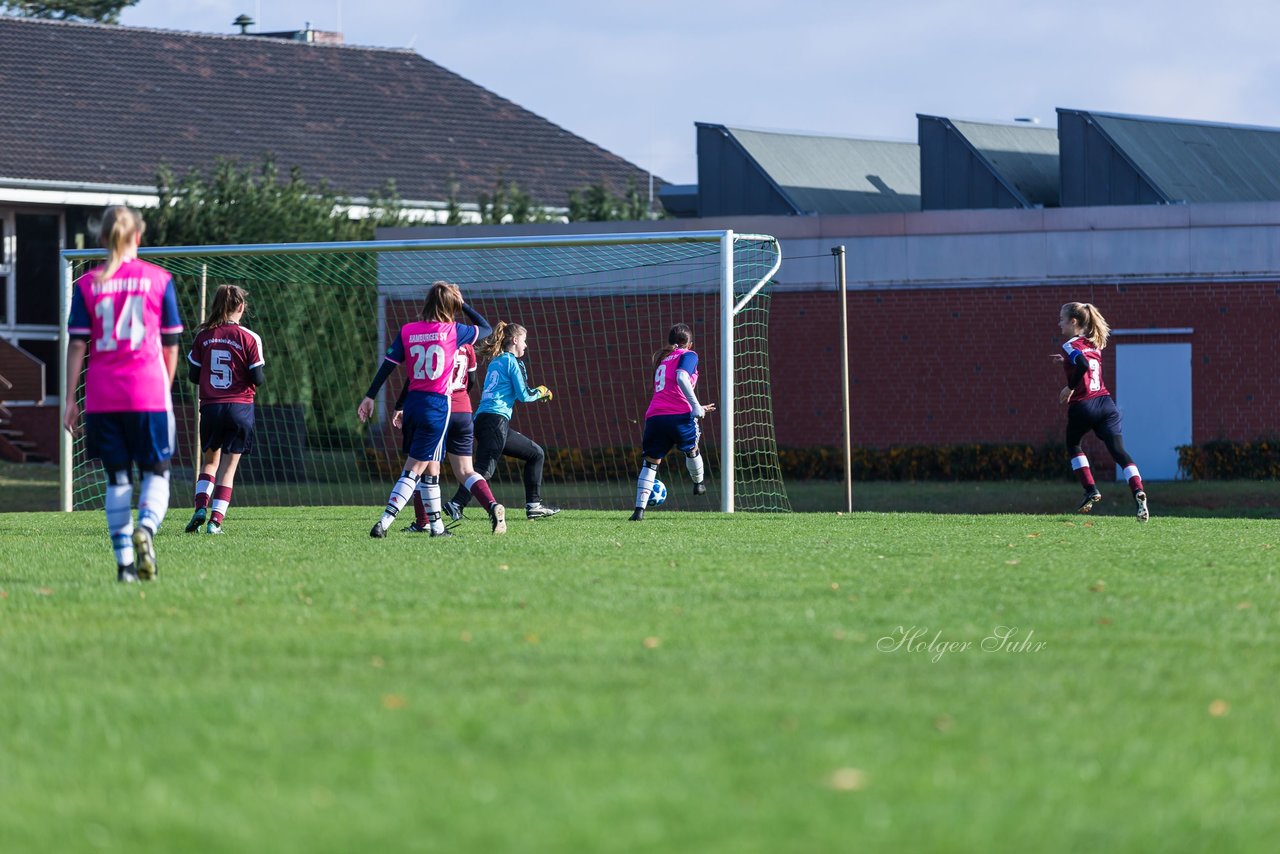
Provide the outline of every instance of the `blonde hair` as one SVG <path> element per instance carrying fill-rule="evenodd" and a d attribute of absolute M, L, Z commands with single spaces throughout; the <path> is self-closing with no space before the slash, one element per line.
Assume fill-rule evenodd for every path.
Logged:
<path fill-rule="evenodd" d="M 463 302 L 460 290 L 456 285 L 442 280 L 434 282 L 428 293 L 420 314 L 420 319 L 425 321 L 446 322 L 453 322 L 457 314 L 461 309 Z"/>
<path fill-rule="evenodd" d="M 231 323 L 231 315 L 243 307 L 247 306 L 247 292 L 241 287 L 231 284 L 220 285 L 215 294 L 208 318 L 198 329 L 204 330 Z"/>
<path fill-rule="evenodd" d="M 527 334 L 526 328 L 518 324 L 498 321 L 491 335 L 476 347 L 477 356 L 484 360 L 490 360 L 498 356 L 513 344 L 516 336 L 522 334 Z"/>
<path fill-rule="evenodd" d="M 1063 305 L 1061 311 L 1063 316 L 1075 320 L 1082 330 L 1082 336 L 1089 340 L 1098 350 L 1105 349 L 1110 333 L 1110 327 L 1099 311 L 1094 305 L 1087 303 L 1072 302 Z"/>
<path fill-rule="evenodd" d="M 107 264 L 98 271 L 96 278 L 98 282 L 111 278 L 117 271 L 123 262 L 124 257 L 135 247 L 135 237 L 140 237 L 145 231 L 145 223 L 141 215 L 136 210 L 124 205 L 116 205 L 105 208 L 99 232 L 99 239 L 102 246 L 108 250 Z"/>
<path fill-rule="evenodd" d="M 668 336 L 668 345 L 654 354 L 653 366 L 656 369 L 666 357 L 676 349 L 681 348 L 688 348 L 692 342 L 692 330 L 686 323 L 677 323 L 670 330 Z"/>

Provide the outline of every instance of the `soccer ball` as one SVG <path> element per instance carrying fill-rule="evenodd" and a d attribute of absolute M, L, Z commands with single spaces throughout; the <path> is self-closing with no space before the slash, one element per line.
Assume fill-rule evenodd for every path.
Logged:
<path fill-rule="evenodd" d="M 667 487 L 660 481 L 655 479 L 648 502 L 648 508 L 657 507 L 664 503 L 667 497 Z"/>

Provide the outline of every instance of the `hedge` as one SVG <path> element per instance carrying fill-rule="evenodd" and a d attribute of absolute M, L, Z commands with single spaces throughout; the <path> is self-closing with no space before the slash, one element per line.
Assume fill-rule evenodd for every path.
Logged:
<path fill-rule="evenodd" d="M 1273 437 L 1260 439 L 1250 442 L 1217 440 L 1195 445 L 1178 446 L 1180 471 L 1186 476 L 1198 480 L 1231 479 L 1280 479 L 1280 438 Z"/>

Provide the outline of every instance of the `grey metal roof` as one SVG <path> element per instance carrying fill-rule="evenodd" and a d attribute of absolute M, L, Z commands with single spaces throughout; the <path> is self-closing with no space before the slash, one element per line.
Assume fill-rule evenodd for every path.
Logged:
<path fill-rule="evenodd" d="M 1032 125 L 1014 125 L 956 120 L 950 122 L 991 165 L 993 169 L 1007 181 L 1032 205 L 1057 206 L 1059 198 L 1059 149 L 1056 129 L 1039 127 Z"/>
<path fill-rule="evenodd" d="M 728 131 L 747 153 L 802 213 L 851 214 L 918 211 L 920 207 L 920 148 L 914 143 L 759 131 L 728 127 Z"/>
<path fill-rule="evenodd" d="M 1173 201 L 1210 202 L 1280 200 L 1280 129 L 1083 111 L 1077 111 L 1085 114 L 1161 192 Z"/>

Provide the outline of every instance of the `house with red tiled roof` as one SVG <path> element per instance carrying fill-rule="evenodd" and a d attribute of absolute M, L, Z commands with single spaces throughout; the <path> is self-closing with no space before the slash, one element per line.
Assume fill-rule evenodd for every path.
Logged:
<path fill-rule="evenodd" d="M 178 174 L 210 166 L 218 156 L 252 164 L 269 152 L 284 172 L 297 165 L 308 181 L 322 181 L 357 202 L 393 182 L 405 205 L 421 210 L 424 219 L 443 218 L 451 196 L 468 203 L 502 179 L 513 182 L 550 210 L 566 208 L 569 192 L 600 182 L 620 194 L 631 180 L 644 187 L 651 177 L 641 168 L 409 50 L 345 45 L 338 34 L 294 33 L 216 35 L 0 16 L 0 333 L 0 349 L 8 342 L 48 367 L 42 372 L 23 369 L 22 389 L 0 391 L 0 400 L 43 399 L 57 388 L 58 249 L 94 244 L 89 222 L 107 203 L 156 204 L 156 169 L 166 164 Z M 0 372 L 9 361 L 29 367 L 29 358 L 0 354 Z"/>

